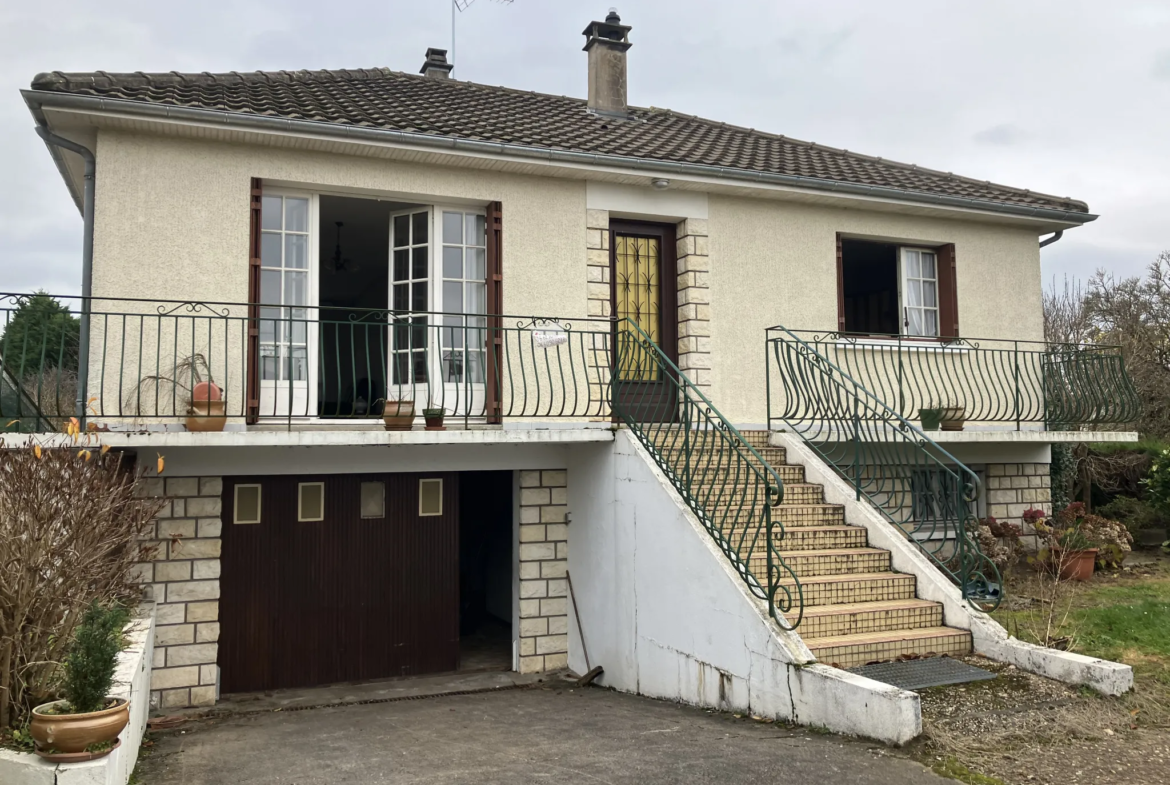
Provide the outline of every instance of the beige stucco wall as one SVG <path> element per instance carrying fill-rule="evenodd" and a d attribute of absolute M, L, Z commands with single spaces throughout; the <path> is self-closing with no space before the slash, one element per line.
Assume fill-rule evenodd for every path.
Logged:
<path fill-rule="evenodd" d="M 250 178 L 310 184 L 326 189 L 361 189 L 393 196 L 428 197 L 436 203 L 448 199 L 502 202 L 505 234 L 504 305 L 506 313 L 579 317 L 586 315 L 585 187 L 583 182 L 431 167 L 371 158 L 101 131 L 98 141 L 93 294 L 97 295 L 246 302 Z"/>
<path fill-rule="evenodd" d="M 955 244 L 960 334 L 970 337 L 1041 340 L 1043 336 L 1039 250 L 1036 230 L 970 222 L 726 197 L 712 194 L 709 199 L 709 230 L 713 383 L 713 402 L 735 423 L 763 423 L 765 419 L 764 330 L 778 324 L 794 330 L 835 330 L 837 325 L 836 233 L 911 242 Z"/>

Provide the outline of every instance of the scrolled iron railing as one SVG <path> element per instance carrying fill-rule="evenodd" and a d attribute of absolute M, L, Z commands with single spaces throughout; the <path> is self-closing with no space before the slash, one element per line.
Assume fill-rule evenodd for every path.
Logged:
<path fill-rule="evenodd" d="M 982 551 L 976 539 L 974 505 L 980 482 L 978 476 L 836 363 L 818 351 L 820 347 L 781 327 L 769 329 L 766 341 L 768 356 L 767 380 L 769 425 L 794 433 L 852 486 L 858 499 L 866 498 L 886 519 L 903 530 L 911 541 L 959 586 L 965 598 L 976 608 L 989 611 L 999 605 L 1003 584 L 997 567 Z"/>
<path fill-rule="evenodd" d="M 1141 403 L 1125 368 L 1121 350 L 1118 346 L 971 338 L 923 339 L 897 335 L 866 335 L 827 331 L 798 331 L 775 328 L 768 331 L 769 341 L 802 341 L 883 401 L 891 409 L 908 420 L 918 420 L 923 409 L 959 409 L 967 422 L 991 425 L 1008 424 L 1018 430 L 1046 427 L 1051 429 L 1131 423 L 1137 419 Z M 786 416 L 790 419 L 815 419 L 818 415 L 818 400 L 794 401 Z"/>
<path fill-rule="evenodd" d="M 720 548 L 753 595 L 768 602 L 770 616 L 784 629 L 797 628 L 803 615 L 803 593 L 798 577 L 779 554 L 784 528 L 771 512 L 783 499 L 783 483 L 776 471 L 637 324 L 628 319 L 617 322 L 612 396 L 615 415 L 643 445 Z"/>
<path fill-rule="evenodd" d="M 75 317 L 59 309 L 60 303 L 76 307 L 80 298 L 0 293 L 0 357 L 11 383 L 0 383 L 0 429 L 33 431 L 59 427 L 81 411 L 94 426 L 127 429 L 166 427 L 188 417 L 194 385 L 209 380 L 222 389 L 224 419 L 286 425 L 309 419 L 348 422 L 378 419 L 389 402 L 411 400 L 419 417 L 426 408 L 443 409 L 448 422 L 498 421 L 504 418 L 610 418 L 609 374 L 613 320 L 507 316 L 326 307 L 283 307 L 241 303 L 91 298 L 88 371 L 78 378 L 79 333 Z M 51 303 L 57 312 L 35 315 L 32 306 L 45 310 Z"/>

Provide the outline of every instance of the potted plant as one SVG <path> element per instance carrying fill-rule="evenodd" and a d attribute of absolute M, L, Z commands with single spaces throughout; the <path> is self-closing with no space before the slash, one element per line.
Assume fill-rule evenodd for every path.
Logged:
<path fill-rule="evenodd" d="M 33 709 L 29 730 L 36 744 L 36 753 L 47 760 L 60 762 L 89 760 L 107 755 L 120 744 L 118 736 L 129 721 L 129 701 L 108 696 L 118 655 L 123 647 L 123 629 L 130 616 L 124 607 L 116 606 L 108 607 L 96 602 L 89 607 L 77 628 L 64 665 L 63 699 L 40 705 Z"/>
<path fill-rule="evenodd" d="M 955 404 L 948 404 L 939 408 L 939 417 L 941 430 L 946 431 L 962 431 L 965 423 L 965 408 Z"/>
<path fill-rule="evenodd" d="M 1047 546 L 1047 559 L 1049 566 L 1058 569 L 1062 578 L 1082 581 L 1090 579 L 1098 562 L 1104 567 L 1119 567 L 1131 550 L 1132 537 L 1122 523 L 1088 513 L 1083 503 L 1077 502 L 1069 505 L 1046 522 L 1038 521 L 1032 524 Z"/>
<path fill-rule="evenodd" d="M 143 377 L 126 397 L 126 409 L 148 416 L 164 416 L 169 413 L 179 414 L 180 401 L 185 405 L 185 424 L 188 431 L 222 431 L 226 425 L 225 404 L 222 388 L 215 382 L 210 370 L 210 365 L 205 356 L 198 353 L 176 360 L 169 374 L 157 374 Z M 143 404 L 152 401 L 155 412 L 142 412 Z"/>
<path fill-rule="evenodd" d="M 413 399 L 380 399 L 377 403 L 383 403 L 383 418 L 385 430 L 390 431 L 410 431 L 413 425 L 415 416 Z"/>
<path fill-rule="evenodd" d="M 191 397 L 188 403 L 188 416 L 186 420 L 187 431 L 222 431 L 226 425 L 225 406 L 222 390 L 215 382 L 209 380 L 197 382 L 192 388 Z"/>
<path fill-rule="evenodd" d="M 919 415 L 923 431 L 938 431 L 940 427 L 944 410 L 937 408 L 919 409 Z"/>

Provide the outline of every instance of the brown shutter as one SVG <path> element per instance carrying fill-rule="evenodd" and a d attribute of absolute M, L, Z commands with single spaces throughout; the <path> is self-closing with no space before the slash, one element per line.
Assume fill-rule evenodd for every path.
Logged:
<path fill-rule="evenodd" d="M 503 337 L 501 316 L 503 312 L 502 293 L 502 208 L 501 202 L 490 202 L 486 210 L 487 248 L 486 294 L 487 304 L 487 345 L 486 414 L 488 423 L 498 423 L 502 422 L 500 375 L 500 357 Z"/>
<path fill-rule="evenodd" d="M 251 178 L 248 286 L 247 360 L 246 399 L 246 422 L 250 424 L 257 422 L 259 413 L 259 312 L 260 280 L 262 185 L 260 178 Z"/>
<path fill-rule="evenodd" d="M 843 262 L 842 239 L 840 233 L 836 233 L 836 255 L 837 289 L 838 331 L 842 333 L 846 331 L 845 305 L 844 296 Z"/>
<path fill-rule="evenodd" d="M 954 243 L 941 246 L 937 249 L 938 259 L 939 306 L 940 338 L 959 338 L 958 298 L 957 294 L 955 261 L 956 257 Z"/>

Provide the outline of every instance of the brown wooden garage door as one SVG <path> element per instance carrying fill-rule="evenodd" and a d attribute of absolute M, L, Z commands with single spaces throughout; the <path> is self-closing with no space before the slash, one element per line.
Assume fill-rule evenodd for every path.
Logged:
<path fill-rule="evenodd" d="M 458 474 L 379 474 L 367 475 L 236 477 L 224 483 L 219 661 L 223 693 L 316 685 L 454 670 L 458 664 L 458 521 Z M 322 521 L 298 521 L 299 484 L 323 483 Z M 236 487 L 260 485 L 259 523 L 236 523 Z M 420 516 L 420 480 L 441 479 L 442 514 Z M 384 483 L 384 518 L 362 517 L 362 483 Z M 310 508 L 317 490 L 305 490 Z M 301 517 L 314 517 L 309 508 Z"/>

